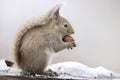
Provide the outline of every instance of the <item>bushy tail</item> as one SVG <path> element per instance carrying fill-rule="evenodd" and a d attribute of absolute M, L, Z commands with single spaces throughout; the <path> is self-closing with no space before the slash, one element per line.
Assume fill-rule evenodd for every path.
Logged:
<path fill-rule="evenodd" d="M 14 59 L 17 65 L 20 65 L 20 59 L 21 61 L 20 54 L 20 49 L 19 51 L 21 44 L 21 42 L 23 37 L 27 31 L 25 29 L 21 29 L 23 30 L 18 31 L 16 35 L 13 47 Z"/>

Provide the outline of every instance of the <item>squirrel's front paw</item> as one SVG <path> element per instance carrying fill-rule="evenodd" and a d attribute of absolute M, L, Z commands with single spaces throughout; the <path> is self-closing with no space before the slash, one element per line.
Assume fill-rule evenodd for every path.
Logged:
<path fill-rule="evenodd" d="M 69 49 L 73 49 L 71 48 L 76 47 L 76 44 L 73 42 L 66 42 L 68 50 Z"/>

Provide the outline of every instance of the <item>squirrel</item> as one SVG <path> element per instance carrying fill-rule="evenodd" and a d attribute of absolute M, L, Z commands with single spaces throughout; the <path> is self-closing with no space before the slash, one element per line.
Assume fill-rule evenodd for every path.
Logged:
<path fill-rule="evenodd" d="M 74 31 L 71 25 L 66 19 L 61 16 L 60 17 L 59 11 L 62 5 L 58 4 L 45 14 L 39 17 L 35 18 L 31 20 L 30 20 L 24 24 L 23 25 L 16 34 L 14 46 L 13 52 L 14 50 L 14 55 L 15 61 L 18 67 L 21 68 L 21 69 L 23 73 L 28 73 L 28 72 L 32 74 L 42 74 L 44 73 L 47 66 L 49 65 L 53 55 L 58 52 L 64 49 L 68 49 L 71 48 L 76 47 L 76 45 L 74 39 L 69 35 L 74 34 Z M 66 40 L 65 37 L 66 35 L 67 37 L 67 38 Z M 68 38 L 70 40 L 67 41 Z"/>

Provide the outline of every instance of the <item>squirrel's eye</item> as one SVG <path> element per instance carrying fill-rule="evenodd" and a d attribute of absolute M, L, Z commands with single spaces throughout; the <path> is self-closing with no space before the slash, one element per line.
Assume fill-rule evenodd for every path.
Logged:
<path fill-rule="evenodd" d="M 64 27 L 67 28 L 68 26 L 69 25 L 65 24 Z"/>

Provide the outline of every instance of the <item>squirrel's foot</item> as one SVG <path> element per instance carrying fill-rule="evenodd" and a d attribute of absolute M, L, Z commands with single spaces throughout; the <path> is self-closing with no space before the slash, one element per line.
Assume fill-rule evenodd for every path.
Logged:
<path fill-rule="evenodd" d="M 21 76 L 29 76 L 27 77 L 33 76 L 33 77 L 37 74 L 35 73 L 25 72 L 21 72 Z"/>
<path fill-rule="evenodd" d="M 43 75 L 55 77 L 59 75 L 58 74 L 50 69 L 46 71 L 43 73 Z"/>

